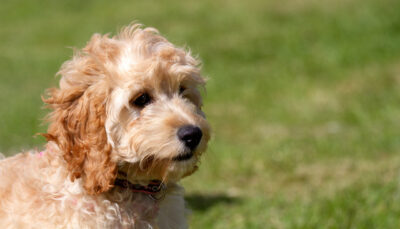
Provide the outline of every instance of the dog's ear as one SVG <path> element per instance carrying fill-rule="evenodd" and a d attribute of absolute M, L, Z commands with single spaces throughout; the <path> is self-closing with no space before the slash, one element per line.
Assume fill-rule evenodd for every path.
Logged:
<path fill-rule="evenodd" d="M 103 72 L 103 67 L 99 66 L 107 53 L 106 47 L 110 48 L 106 43 L 108 38 L 94 35 L 89 43 L 82 53 L 75 54 L 74 58 L 63 65 L 59 73 L 62 77 L 60 81 L 60 88 L 49 89 L 47 98 L 42 100 L 53 110 L 48 116 L 49 125 L 48 132 L 44 135 L 48 141 L 55 141 L 63 152 L 63 156 L 68 165 L 73 180 L 77 178 L 82 178 L 86 191 L 90 194 L 98 194 L 109 190 L 113 185 L 117 172 L 116 164 L 111 157 L 112 149 L 111 145 L 107 142 L 107 136 L 105 128 L 106 110 L 107 99 L 111 90 L 105 79 L 107 73 Z"/>

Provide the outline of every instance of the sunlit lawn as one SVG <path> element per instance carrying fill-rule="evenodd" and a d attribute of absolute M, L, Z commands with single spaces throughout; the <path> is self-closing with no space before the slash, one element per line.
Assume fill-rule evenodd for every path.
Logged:
<path fill-rule="evenodd" d="M 392 0 L 322 0 L 196 1 L 53 1 L 3 0 L 0 5 L 0 151 L 9 155 L 24 149 L 41 146 L 44 140 L 33 135 L 46 129 L 41 120 L 45 114 L 40 97 L 46 88 L 56 85 L 58 80 L 54 76 L 62 63 L 72 55 L 72 47 L 82 47 L 94 32 L 115 33 L 120 27 L 136 20 L 148 26 L 153 26 L 174 43 L 191 48 L 203 60 L 203 72 L 209 79 L 205 99 L 205 110 L 214 130 L 213 139 L 197 173 L 183 181 L 187 191 L 187 200 L 192 209 L 191 228 L 400 228 L 400 12 L 400 1 Z"/>

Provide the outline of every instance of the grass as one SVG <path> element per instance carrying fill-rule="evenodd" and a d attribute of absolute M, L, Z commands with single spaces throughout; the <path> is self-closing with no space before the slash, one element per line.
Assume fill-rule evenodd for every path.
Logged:
<path fill-rule="evenodd" d="M 193 208 L 190 228 L 400 228 L 400 194 L 399 189 L 400 153 L 400 2 L 395 0 L 301 1 L 278 0 L 226 1 L 121 1 L 43 1 L 3 0 L 0 11 L 0 150 L 9 155 L 24 149 L 41 146 L 43 139 L 31 137 L 47 128 L 39 123 L 45 114 L 40 97 L 46 88 L 56 85 L 57 79 L 53 77 L 62 63 L 71 56 L 72 50 L 65 47 L 82 47 L 93 32 L 115 32 L 116 28 L 135 20 L 158 29 L 174 43 L 189 46 L 204 62 L 204 74 L 210 78 L 205 96 L 205 110 L 214 130 L 214 136 L 199 172 L 182 181 L 187 190 L 188 204 Z"/>

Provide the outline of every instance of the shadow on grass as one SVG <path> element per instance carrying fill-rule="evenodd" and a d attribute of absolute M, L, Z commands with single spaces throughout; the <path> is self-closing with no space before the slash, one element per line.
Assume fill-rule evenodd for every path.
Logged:
<path fill-rule="evenodd" d="M 190 194 L 185 196 L 185 199 L 192 210 L 199 211 L 205 211 L 214 206 L 222 204 L 228 205 L 237 204 L 241 202 L 241 199 L 237 197 L 232 197 L 225 194 Z"/>

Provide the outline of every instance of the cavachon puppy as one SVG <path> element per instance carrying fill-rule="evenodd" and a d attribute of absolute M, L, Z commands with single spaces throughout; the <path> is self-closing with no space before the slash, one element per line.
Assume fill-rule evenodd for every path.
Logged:
<path fill-rule="evenodd" d="M 196 170 L 201 154 L 205 151 L 210 135 L 210 128 L 201 109 L 202 101 L 199 89 L 204 87 L 205 81 L 200 73 L 199 63 L 189 52 L 170 43 L 153 28 L 143 28 L 139 25 L 134 24 L 122 29 L 120 33 L 113 37 L 95 34 L 84 48 L 74 54 L 71 60 L 65 62 L 58 73 L 61 77 L 59 87 L 50 89 L 43 100 L 52 111 L 47 118 L 49 125 L 47 133 L 42 134 L 48 141 L 42 152 L 25 152 L 0 161 L 0 228 L 162 228 L 178 229 L 188 227 L 185 216 L 186 213 L 182 187 L 177 184 L 180 179 L 191 174 Z"/>

